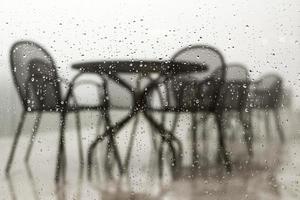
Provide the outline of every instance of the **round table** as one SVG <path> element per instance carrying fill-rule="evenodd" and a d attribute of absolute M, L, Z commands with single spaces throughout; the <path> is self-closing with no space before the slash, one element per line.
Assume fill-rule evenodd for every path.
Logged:
<path fill-rule="evenodd" d="M 115 141 L 115 136 L 121 128 L 125 126 L 129 121 L 139 113 L 143 113 L 148 122 L 160 133 L 162 140 L 166 142 L 172 153 L 173 157 L 173 161 L 172 165 L 174 170 L 178 164 L 176 162 L 182 150 L 181 144 L 177 137 L 172 132 L 168 131 L 151 116 L 147 111 L 146 98 L 149 91 L 150 91 L 164 80 L 166 80 L 180 74 L 204 72 L 207 68 L 204 64 L 194 63 L 177 62 L 173 61 L 153 60 L 102 60 L 104 61 L 81 62 L 72 65 L 72 69 L 79 70 L 79 74 L 72 79 L 74 80 L 79 76 L 86 73 L 93 73 L 107 77 L 129 91 L 133 97 L 133 104 L 130 108 L 130 111 L 128 115 L 120 121 L 112 125 L 110 124 L 109 111 L 109 101 L 106 102 L 107 108 L 104 113 L 105 119 L 108 122 L 109 126 L 103 134 L 98 136 L 91 144 L 88 151 L 88 177 L 91 178 L 91 173 L 93 162 L 93 156 L 96 146 L 107 137 L 112 145 L 115 158 L 121 175 L 127 170 L 129 162 L 128 161 L 129 158 L 126 158 L 125 167 L 122 163 Z M 129 83 L 122 79 L 121 74 L 138 74 L 142 76 L 146 76 L 153 73 L 159 74 L 161 78 L 152 81 L 142 88 L 135 88 Z M 64 168 L 65 164 L 65 159 L 60 159 L 58 155 L 57 170 L 57 176 L 59 173 L 59 169 Z M 60 145 L 59 154 L 60 156 L 64 151 L 64 145 Z M 159 163 L 160 177 L 162 172 L 162 163 Z M 174 145 L 178 145 L 178 153 Z M 68 96 L 65 102 L 68 103 Z"/>

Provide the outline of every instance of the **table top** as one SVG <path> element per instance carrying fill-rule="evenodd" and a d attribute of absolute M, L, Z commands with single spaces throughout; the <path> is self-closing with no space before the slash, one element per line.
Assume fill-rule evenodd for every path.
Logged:
<path fill-rule="evenodd" d="M 169 73 L 176 74 L 185 73 L 198 72 L 202 72 L 207 70 L 207 66 L 203 64 L 195 63 L 190 63 L 171 61 L 147 60 L 111 60 L 107 61 L 103 60 L 102 61 L 82 62 L 73 64 L 71 68 L 79 70 L 83 72 L 98 73 L 102 74 L 103 73 L 109 74 L 112 73 L 136 73 L 147 74 L 152 73 L 171 74 Z"/>

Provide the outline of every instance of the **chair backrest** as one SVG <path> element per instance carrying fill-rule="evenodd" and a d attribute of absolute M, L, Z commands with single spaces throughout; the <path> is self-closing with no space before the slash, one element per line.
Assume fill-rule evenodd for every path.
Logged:
<path fill-rule="evenodd" d="M 246 108 L 249 91 L 250 82 L 251 82 L 249 73 L 247 68 L 244 66 L 240 64 L 228 64 L 227 67 L 226 77 L 225 82 L 222 87 L 221 93 L 223 98 L 222 103 L 222 105 L 223 109 L 228 110 L 239 110 L 237 111 L 245 110 Z"/>
<path fill-rule="evenodd" d="M 213 47 L 206 45 L 196 45 L 192 46 L 189 46 L 178 51 L 172 58 L 173 61 L 185 62 L 199 64 L 203 64 L 207 66 L 207 71 L 200 73 L 193 73 L 186 75 L 180 75 L 174 78 L 170 84 L 168 93 L 169 97 L 169 104 L 185 111 L 192 111 L 205 110 L 209 111 L 213 110 L 217 108 L 220 93 L 220 89 L 225 79 L 226 70 L 226 66 L 222 54 L 218 50 Z"/>
<path fill-rule="evenodd" d="M 60 108 L 61 98 L 60 88 L 55 64 L 50 55 L 43 47 L 34 42 L 30 41 L 19 41 L 14 44 L 11 49 L 10 54 L 10 61 L 13 78 L 17 89 L 25 110 L 28 111 L 51 111 Z"/>
<path fill-rule="evenodd" d="M 275 74 L 271 73 L 273 74 L 267 74 L 261 77 L 258 81 L 254 82 L 251 88 L 251 102 L 253 103 L 253 107 L 255 108 L 264 109 L 272 109 L 277 108 L 281 106 L 283 91 L 282 79 L 279 75 Z"/>

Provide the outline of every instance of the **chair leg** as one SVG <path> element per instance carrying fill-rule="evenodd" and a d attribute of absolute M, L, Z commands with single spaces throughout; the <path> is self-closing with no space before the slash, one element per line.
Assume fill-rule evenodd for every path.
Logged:
<path fill-rule="evenodd" d="M 236 117 L 235 115 L 231 114 L 226 121 L 228 122 L 228 125 L 226 125 L 228 130 L 227 135 L 227 136 L 231 141 L 235 141 L 236 139 L 237 127 L 235 123 Z"/>
<path fill-rule="evenodd" d="M 98 135 L 97 137 L 90 146 L 88 150 L 87 162 L 87 166 L 88 172 L 87 170 L 88 175 L 88 179 L 91 180 L 92 176 L 91 178 L 92 172 L 93 162 L 95 147 L 96 149 L 97 145 L 105 139 L 105 137 L 111 134 L 111 129 L 108 130 L 107 129 L 103 135 Z"/>
<path fill-rule="evenodd" d="M 202 120 L 199 120 L 199 123 L 202 123 L 202 132 L 201 130 L 202 134 L 201 132 L 203 142 L 206 142 L 208 139 L 207 131 L 208 129 L 209 114 L 205 113 L 204 112 L 200 119 Z"/>
<path fill-rule="evenodd" d="M 191 122 L 192 128 L 191 134 L 192 133 L 191 137 L 192 151 L 192 168 L 196 168 L 199 167 L 199 158 L 198 149 L 197 132 L 197 115 L 194 113 L 193 112 L 191 116 L 192 120 L 192 124 Z"/>
<path fill-rule="evenodd" d="M 120 153 L 119 153 L 117 145 L 115 139 L 115 133 L 112 131 L 109 132 L 109 137 L 108 137 L 110 148 L 112 148 L 114 155 L 114 159 L 116 160 L 117 164 L 117 165 L 119 169 L 120 174 L 123 175 L 124 170 L 122 164 Z M 110 127 L 111 125 L 111 120 L 109 110 L 109 100 L 106 100 L 105 103 L 106 106 L 105 107 L 104 114 L 105 124 Z M 108 96 L 108 94 L 105 95 Z"/>
<path fill-rule="evenodd" d="M 180 169 L 181 168 L 182 156 L 182 143 L 177 139 L 179 138 L 175 137 L 174 138 L 175 132 L 179 118 L 179 113 L 175 113 L 174 119 L 173 122 L 170 133 L 172 136 L 172 140 L 169 142 L 171 142 L 169 146 L 169 147 L 172 148 L 172 152 L 173 151 L 175 147 L 173 146 L 172 146 L 174 141 L 175 145 L 176 143 L 178 149 L 176 150 L 178 154 L 175 161 L 176 161 L 176 165 L 177 165 L 176 167 Z"/>
<path fill-rule="evenodd" d="M 179 159 L 178 160 L 178 156 L 175 148 L 172 142 L 173 141 L 169 141 L 167 142 L 170 150 L 172 154 L 171 165 L 170 164 L 172 176 L 175 180 L 178 176 L 178 172 L 179 172 L 177 167 Z"/>
<path fill-rule="evenodd" d="M 151 135 L 151 139 L 154 151 L 155 153 L 158 149 L 158 146 L 156 137 L 154 128 L 151 126 L 150 125 L 150 130 L 151 134 L 149 135 Z"/>
<path fill-rule="evenodd" d="M 101 126 L 102 122 L 103 117 L 104 118 L 101 112 L 99 112 L 99 116 L 97 122 L 96 131 L 96 135 L 100 135 Z M 106 124 L 104 122 L 103 125 L 105 129 Z"/>
<path fill-rule="evenodd" d="M 111 140 L 109 139 L 108 138 L 106 150 L 105 161 L 104 165 L 106 174 L 107 174 L 107 178 L 108 177 L 111 179 L 113 177 L 112 173 L 112 169 L 113 167 L 111 158 L 112 148 Z"/>
<path fill-rule="evenodd" d="M 15 132 L 15 136 L 10 153 L 9 158 L 7 162 L 6 169 L 6 176 L 10 175 L 9 174 L 9 173 L 12 163 L 14 156 L 15 151 L 19 140 L 20 134 L 21 134 L 25 119 L 26 115 L 26 111 L 23 111 L 21 115 L 21 116 L 16 133 Z"/>
<path fill-rule="evenodd" d="M 30 141 L 29 146 L 28 146 L 25 158 L 25 163 L 29 163 L 28 162 L 30 158 L 31 153 L 33 145 L 35 141 L 38 129 L 40 124 L 42 113 L 40 112 L 38 112 L 35 120 Z"/>
<path fill-rule="evenodd" d="M 269 111 L 265 111 L 264 115 L 265 129 L 266 133 L 265 133 L 267 137 L 267 139 L 271 139 L 271 130 L 270 126 L 271 128 L 270 119 Z"/>
<path fill-rule="evenodd" d="M 60 135 L 58 151 L 56 168 L 55 179 L 56 183 L 58 183 L 60 179 L 60 178 L 61 173 L 63 177 L 63 181 L 65 181 L 66 160 L 65 143 L 65 135 L 66 117 L 66 113 L 64 110 L 60 115 Z"/>
<path fill-rule="evenodd" d="M 162 140 L 158 149 L 158 168 L 159 178 L 161 181 L 163 174 L 163 151 L 164 141 Z"/>
<path fill-rule="evenodd" d="M 99 112 L 99 116 L 97 121 L 97 125 L 95 131 L 96 129 L 96 134 L 95 132 L 96 137 L 100 135 L 102 122 L 103 116 L 101 112 Z M 95 162 L 96 174 L 97 172 L 96 176 L 99 180 L 100 175 L 99 160 L 97 159 Z M 103 151 L 99 150 L 99 151 L 95 153 L 97 154 L 99 153 Z M 101 158 L 100 156 L 98 157 L 98 155 L 96 155 L 96 158 L 99 158 L 99 157 Z M 104 125 L 103 125 L 105 129 L 105 125 L 103 122 Z"/>
<path fill-rule="evenodd" d="M 16 193 L 17 195 L 15 185 L 12 179 L 13 178 L 9 176 L 9 173 L 7 176 L 8 189 L 12 200 L 17 200 Z"/>
<path fill-rule="evenodd" d="M 116 143 L 115 137 L 113 134 L 108 138 L 110 138 L 112 145 L 114 156 L 115 160 L 116 160 L 120 175 L 122 176 L 124 173 L 124 169 L 122 165 L 121 157 Z"/>
<path fill-rule="evenodd" d="M 131 133 L 130 138 L 127 154 L 126 155 L 124 167 L 127 172 L 128 169 L 130 160 L 133 146 L 134 145 L 134 141 L 136 134 L 137 127 L 139 119 L 139 115 L 137 114 L 135 119 Z"/>
<path fill-rule="evenodd" d="M 83 151 L 82 138 L 81 125 L 80 116 L 79 112 L 75 112 L 76 129 L 77 129 L 78 142 L 79 158 L 80 164 L 80 168 L 83 168 L 84 166 L 84 160 Z"/>
<path fill-rule="evenodd" d="M 203 146 L 202 144 L 203 149 L 202 147 L 203 155 L 202 153 L 203 157 L 204 165 L 207 166 L 208 164 L 208 146 L 209 148 L 208 143 L 209 145 L 207 132 L 208 126 L 208 119 L 209 121 L 208 114 L 206 113 L 204 113 L 202 117 L 201 115 L 201 122 L 200 122 L 202 125 L 202 129 L 201 133 L 202 137 L 202 142 Z"/>
<path fill-rule="evenodd" d="M 229 132 L 231 129 L 231 124 L 232 126 L 231 121 L 231 119 L 232 115 L 228 112 L 227 112 L 223 114 L 225 119 L 226 119 L 224 122 L 224 130 L 225 128 L 224 135 L 224 140 L 227 140 L 228 139 L 230 134 Z"/>
<path fill-rule="evenodd" d="M 251 130 L 253 134 L 255 130 L 258 131 L 259 131 L 259 122 L 258 124 L 259 120 L 257 119 L 258 117 L 257 112 L 258 111 L 253 109 L 250 113 L 250 118 L 252 126 L 251 129 Z M 258 136 L 258 134 L 255 135 Z M 253 136 L 254 138 L 254 135 Z"/>
<path fill-rule="evenodd" d="M 274 109 L 273 112 L 273 113 L 275 120 L 277 128 L 278 133 L 280 138 L 281 143 L 284 143 L 285 141 L 285 136 L 282 125 L 281 126 L 280 114 L 278 109 Z"/>
<path fill-rule="evenodd" d="M 176 128 L 179 117 L 179 113 L 175 113 L 174 119 L 173 122 L 171 129 L 171 131 L 174 135 Z"/>
<path fill-rule="evenodd" d="M 252 126 L 251 115 L 251 111 L 250 113 L 240 112 L 239 114 L 240 120 L 242 123 L 242 124 L 244 131 L 244 139 L 247 146 L 248 153 L 250 157 L 253 157 L 253 135 Z"/>
<path fill-rule="evenodd" d="M 179 177 L 180 177 L 182 168 L 182 152 L 183 152 L 182 148 L 182 144 L 178 138 L 177 138 L 173 136 L 173 137 L 169 143 L 169 147 L 172 153 L 173 159 L 171 163 L 171 168 L 173 173 L 172 174 L 173 178 L 176 179 Z"/>
<path fill-rule="evenodd" d="M 111 136 L 113 134 L 112 131 L 109 131 L 109 136 L 111 137 L 108 137 L 106 153 L 104 167 L 105 165 L 105 170 L 109 177 L 112 178 L 112 164 L 113 164 L 110 159 L 110 154 L 112 153 L 113 145 L 113 140 Z M 104 123 L 104 127 L 105 133 L 108 132 L 107 129 L 107 127 L 111 127 L 111 120 L 109 111 L 109 107 L 110 103 L 109 98 L 104 98 L 104 108 L 103 113 Z M 94 150 L 88 152 L 89 156 L 90 156 L 88 165 L 91 166 L 93 161 L 93 157 L 92 155 Z M 105 81 L 104 84 L 104 95 L 105 97 L 109 97 L 108 89 Z M 98 138 L 98 135 L 97 138 L 98 142 L 102 142 L 104 139 L 100 134 Z M 90 149 L 95 149 L 96 145 L 92 144 L 90 147 Z M 89 179 L 91 175 L 91 169 L 87 169 L 89 170 L 88 173 Z"/>
<path fill-rule="evenodd" d="M 170 165 L 170 168 L 172 173 L 172 177 L 173 179 L 177 179 L 180 176 L 182 168 L 182 154 L 183 150 L 181 141 L 176 137 L 174 136 L 172 132 L 170 132 L 168 133 L 170 137 L 165 137 L 167 138 L 162 137 L 161 143 L 162 147 L 161 151 L 157 152 L 159 153 L 159 160 L 162 162 L 163 161 L 163 144 L 166 143 L 167 145 L 168 150 L 171 152 L 172 157 Z M 160 166 L 159 167 L 160 173 L 163 173 L 163 163 L 160 164 L 162 165 Z"/>
<path fill-rule="evenodd" d="M 104 164 L 104 168 L 107 175 L 107 177 L 112 178 L 112 164 L 110 158 L 112 149 L 112 145 L 110 140 L 108 138 L 106 149 L 105 159 Z M 109 118 L 110 117 L 105 115 L 109 115 L 108 114 L 104 112 L 103 114 L 104 124 L 103 122 L 104 130 L 105 131 L 106 131 L 106 127 L 109 126 L 110 121 L 106 121 L 111 119 Z M 101 118 L 102 118 L 100 113 L 99 117 L 98 124 L 99 129 L 96 134 L 96 140 L 99 137 L 101 137 L 100 130 Z M 96 162 L 96 167 L 99 164 L 97 159 Z"/>
<path fill-rule="evenodd" d="M 175 132 L 179 118 L 180 117 L 179 113 L 175 113 L 174 122 L 173 121 L 173 126 L 170 133 L 171 133 L 173 138 L 172 138 L 174 143 L 176 143 L 178 148 L 177 153 L 178 151 L 177 160 L 177 165 L 179 169 L 181 168 L 182 164 L 182 155 L 183 149 L 181 141 L 176 137 L 174 136 L 175 134 Z"/>
<path fill-rule="evenodd" d="M 227 151 L 226 152 L 226 147 L 224 139 L 224 135 L 225 133 L 223 123 L 223 118 L 222 113 L 218 113 L 216 116 L 216 119 L 218 131 L 218 142 L 219 144 L 218 155 L 217 155 L 220 159 L 222 156 L 224 163 L 225 167 L 227 171 L 227 172 L 231 172 L 231 163 L 229 155 Z"/>

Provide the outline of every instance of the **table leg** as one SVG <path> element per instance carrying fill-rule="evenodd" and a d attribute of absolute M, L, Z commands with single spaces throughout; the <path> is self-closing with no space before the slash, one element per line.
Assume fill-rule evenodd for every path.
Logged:
<path fill-rule="evenodd" d="M 173 156 L 171 166 L 173 178 L 177 178 L 180 172 L 181 164 L 182 149 L 182 145 L 179 139 L 171 132 L 166 130 L 162 125 L 155 121 L 153 117 L 146 112 L 144 112 L 144 114 L 149 123 L 159 132 L 161 137 L 162 137 L 162 143 L 166 143 L 167 143 L 171 151 Z M 160 179 L 162 176 L 163 166 L 161 160 L 159 160 L 159 173 Z M 161 144 L 160 148 L 159 149 L 159 159 L 162 158 L 163 150 L 163 144 Z M 175 147 L 175 146 L 177 145 L 177 151 Z"/>
<path fill-rule="evenodd" d="M 88 167 L 87 165 L 88 173 L 88 179 L 91 180 L 92 171 L 93 163 L 93 158 L 94 152 L 98 144 L 102 142 L 106 137 L 109 137 L 109 139 L 114 149 L 116 161 L 117 161 L 119 169 L 121 175 L 123 175 L 123 167 L 119 153 L 117 147 L 115 143 L 115 138 L 114 138 L 118 131 L 128 123 L 136 114 L 136 112 L 134 112 L 126 117 L 120 122 L 113 126 L 109 126 L 109 128 L 101 135 L 97 136 L 95 140 L 93 141 L 88 150 Z"/>

